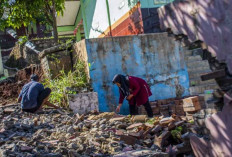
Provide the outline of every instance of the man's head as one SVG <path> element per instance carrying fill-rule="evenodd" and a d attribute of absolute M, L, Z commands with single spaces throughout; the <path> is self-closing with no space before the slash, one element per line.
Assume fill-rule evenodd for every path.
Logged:
<path fill-rule="evenodd" d="M 30 78 L 31 78 L 31 81 L 35 81 L 38 82 L 39 80 L 39 79 L 38 75 L 34 74 L 32 74 Z"/>

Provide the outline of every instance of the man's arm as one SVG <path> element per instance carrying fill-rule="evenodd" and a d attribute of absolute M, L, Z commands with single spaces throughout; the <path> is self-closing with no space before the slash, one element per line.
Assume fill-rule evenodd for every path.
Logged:
<path fill-rule="evenodd" d="M 47 100 L 44 104 L 50 107 L 57 109 L 59 109 L 59 107 L 53 104 L 48 101 Z"/>
<path fill-rule="evenodd" d="M 17 100 L 18 103 L 20 103 L 22 99 L 22 96 L 19 96 Z"/>

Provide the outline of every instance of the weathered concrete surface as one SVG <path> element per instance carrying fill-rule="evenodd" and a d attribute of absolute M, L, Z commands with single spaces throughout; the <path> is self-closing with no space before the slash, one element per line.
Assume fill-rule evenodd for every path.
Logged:
<path fill-rule="evenodd" d="M 91 65 L 90 71 L 90 75 L 92 82 L 93 89 L 99 94 L 100 111 L 113 111 L 118 103 L 119 92 L 117 86 L 112 85 L 112 80 L 115 74 L 120 73 L 126 75 L 126 74 L 136 76 L 145 79 L 151 87 L 152 94 L 151 100 L 155 100 L 178 97 L 184 96 L 189 94 L 188 90 L 189 88 L 189 82 L 187 69 L 184 60 L 184 53 L 179 43 L 168 37 L 167 33 L 161 33 L 159 34 L 142 35 L 95 39 L 90 39 L 86 40 L 86 50 L 88 54 L 88 61 Z M 128 114 L 128 105 L 123 105 L 121 113 Z"/>
<path fill-rule="evenodd" d="M 74 95 L 69 94 L 68 97 L 69 105 L 70 109 L 72 109 L 74 113 L 85 114 L 89 112 L 94 110 L 99 111 L 98 106 L 99 106 L 98 101 L 98 94 L 96 92 L 93 92 L 89 93 L 82 93 Z"/>
<path fill-rule="evenodd" d="M 42 68 L 46 77 L 52 78 L 52 79 L 58 76 L 59 75 L 61 70 L 63 70 L 67 73 L 72 70 L 72 64 L 70 54 L 71 53 L 66 50 L 60 49 L 62 50 L 53 51 L 47 54 L 43 55 L 42 59 L 41 57 L 41 62 Z"/>
<path fill-rule="evenodd" d="M 224 100 L 225 105 L 222 111 L 212 115 L 212 116 L 206 119 L 205 124 L 206 122 L 206 127 L 210 130 L 211 140 L 212 141 L 206 141 L 202 139 L 198 138 L 195 138 L 191 139 L 191 144 L 195 155 L 198 157 L 204 156 L 217 157 L 219 156 L 228 157 L 232 156 L 232 121 L 231 117 L 232 113 L 232 97 L 228 96 L 230 95 L 225 93 Z"/>
<path fill-rule="evenodd" d="M 85 40 L 81 40 L 83 41 L 80 41 L 74 44 L 73 47 L 74 52 L 73 53 L 73 61 L 74 65 L 77 61 L 83 61 L 85 63 L 85 67 L 86 73 L 88 76 L 88 78 L 90 78 L 89 73 L 88 55 L 87 56 L 86 44 Z"/>
<path fill-rule="evenodd" d="M 209 52 L 216 56 L 219 61 L 227 63 L 230 73 L 232 73 L 232 52 L 231 48 L 232 42 L 232 10 L 231 8 L 232 4 L 232 0 L 209 0 L 205 1 L 201 0 L 188 0 L 184 1 L 179 0 L 162 7 L 158 9 L 161 29 L 165 30 L 169 28 L 176 34 L 186 34 L 191 42 L 198 40 L 204 41 L 208 48 Z"/>

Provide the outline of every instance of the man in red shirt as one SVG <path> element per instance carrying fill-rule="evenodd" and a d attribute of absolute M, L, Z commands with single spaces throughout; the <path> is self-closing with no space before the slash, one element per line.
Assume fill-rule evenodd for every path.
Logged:
<path fill-rule="evenodd" d="M 152 94 L 148 85 L 143 79 L 137 77 L 131 76 L 125 76 L 120 74 L 116 74 L 113 80 L 113 83 L 117 85 L 119 88 L 120 96 L 119 100 L 119 104 L 116 110 L 116 112 L 119 112 L 122 105 L 123 101 L 125 98 L 127 99 L 129 103 L 129 108 L 131 116 L 132 115 L 136 115 L 138 114 L 138 110 L 137 106 L 143 105 L 144 106 L 147 113 L 148 117 L 153 117 L 153 112 L 152 110 L 148 99 Z"/>

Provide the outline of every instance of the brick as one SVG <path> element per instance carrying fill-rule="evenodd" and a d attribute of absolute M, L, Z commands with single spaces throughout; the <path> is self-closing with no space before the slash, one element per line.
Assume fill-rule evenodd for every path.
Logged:
<path fill-rule="evenodd" d="M 121 136 L 122 134 L 123 136 L 126 131 L 124 130 L 116 130 L 116 135 Z"/>
<path fill-rule="evenodd" d="M 168 124 L 168 129 L 169 131 L 175 129 L 176 125 L 175 126 L 175 122 L 172 122 Z"/>
<path fill-rule="evenodd" d="M 6 108 L 5 110 L 4 108 L 4 113 L 10 114 L 11 113 L 15 111 L 15 109 L 13 108 Z"/>
<path fill-rule="evenodd" d="M 160 120 L 160 125 L 162 126 L 166 126 L 170 123 L 174 121 L 175 120 L 171 117 L 166 117 L 168 118 L 162 118 L 164 119 Z"/>
<path fill-rule="evenodd" d="M 132 120 L 133 123 L 137 122 L 141 122 L 145 123 L 148 117 L 146 116 L 148 115 L 136 115 L 134 116 L 133 116 L 131 120 Z"/>
<path fill-rule="evenodd" d="M 193 97 L 191 97 L 189 98 L 183 99 L 183 100 L 184 105 L 183 103 L 184 110 L 185 112 L 192 111 L 197 111 L 201 109 L 201 105 L 199 99 L 199 97 L 197 96 Z"/>
<path fill-rule="evenodd" d="M 157 138 L 155 138 L 154 143 L 155 144 L 161 148 L 165 145 L 165 141 L 171 136 L 171 133 L 168 131 L 163 131 L 163 133 Z"/>
<path fill-rule="evenodd" d="M 144 124 L 142 123 L 136 123 L 134 124 L 133 124 L 127 127 L 127 130 L 134 129 L 135 128 L 144 126 Z"/>
<path fill-rule="evenodd" d="M 178 121 L 180 122 L 175 122 L 175 126 L 177 127 L 183 125 L 184 123 L 184 121 Z"/>
<path fill-rule="evenodd" d="M 217 78 L 223 77 L 227 74 L 225 74 L 225 70 L 223 69 L 215 71 L 208 73 L 207 73 L 201 75 L 201 80 L 204 81 Z"/>
<path fill-rule="evenodd" d="M 134 137 L 125 135 L 121 135 L 120 137 L 120 141 L 124 141 L 126 144 L 130 145 L 134 145 L 136 143 L 137 139 Z"/>
<path fill-rule="evenodd" d="M 111 119 L 110 118 L 110 122 L 120 121 L 124 121 L 125 117 L 119 117 Z"/>
<path fill-rule="evenodd" d="M 144 130 L 140 130 L 139 132 L 130 132 L 129 135 L 137 138 L 141 138 L 144 132 Z"/>
<path fill-rule="evenodd" d="M 157 133 L 162 130 L 162 126 L 160 125 L 156 125 L 155 128 L 154 127 L 151 131 L 151 133 Z"/>

